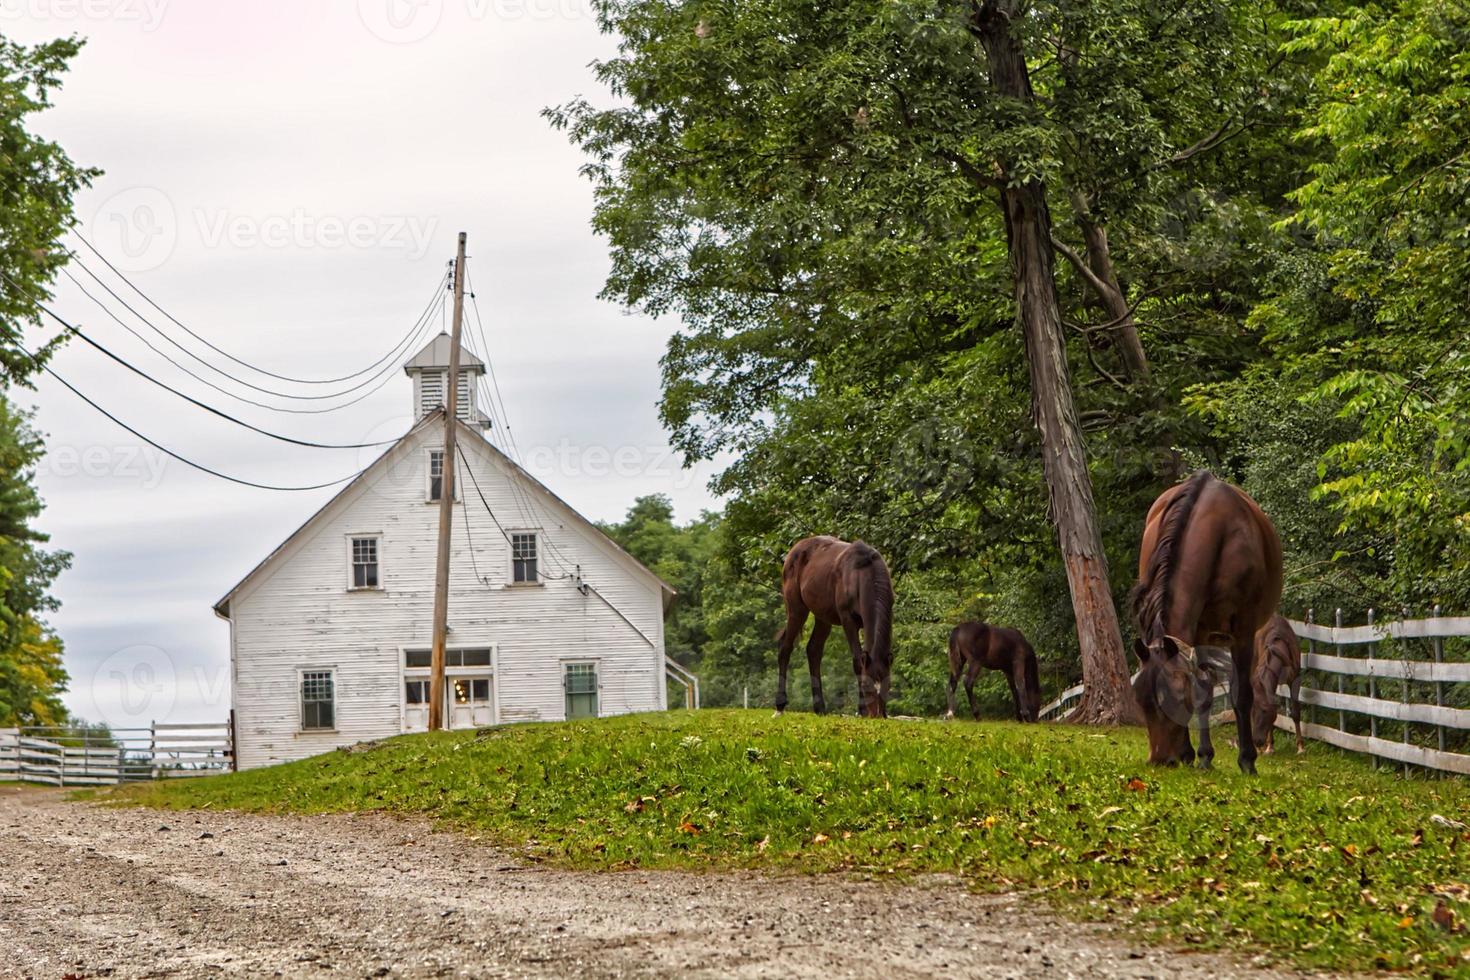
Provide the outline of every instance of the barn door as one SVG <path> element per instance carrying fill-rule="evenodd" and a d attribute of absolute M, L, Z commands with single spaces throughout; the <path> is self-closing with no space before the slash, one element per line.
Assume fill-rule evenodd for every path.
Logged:
<path fill-rule="evenodd" d="M 492 678 L 488 676 L 457 676 L 452 678 L 446 686 L 449 703 L 447 716 L 449 720 L 448 727 L 452 729 L 476 728 L 493 724 Z"/>

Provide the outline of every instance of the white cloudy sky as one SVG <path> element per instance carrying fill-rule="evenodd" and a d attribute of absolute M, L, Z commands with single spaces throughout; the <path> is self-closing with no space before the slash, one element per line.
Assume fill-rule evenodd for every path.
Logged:
<path fill-rule="evenodd" d="M 90 39 L 38 129 L 105 174 L 78 202 L 90 238 L 146 292 L 195 330 L 249 362 L 300 377 L 334 377 L 370 364 L 407 331 L 442 276 L 459 230 L 469 232 L 470 266 L 512 425 L 534 472 L 590 518 L 616 519 L 639 493 L 668 492 L 682 519 L 713 503 L 705 488 L 709 471 L 682 472 L 657 421 L 658 360 L 671 325 L 632 315 L 595 298 L 608 267 L 604 244 L 590 233 L 591 190 L 577 172 L 581 155 L 539 117 L 540 109 L 580 94 L 603 98 L 587 66 L 613 50 L 580 0 L 259 0 L 0 0 L 0 32 L 27 43 L 74 32 Z M 64 606 L 52 619 L 66 642 L 73 711 L 116 723 L 215 719 L 227 712 L 227 626 L 211 613 L 211 604 L 330 494 L 270 493 L 226 484 L 159 457 L 46 378 L 17 399 L 34 404 L 51 452 L 38 480 L 48 506 L 41 526 L 76 559 L 55 589 Z M 359 453 L 299 450 L 252 435 L 173 400 L 76 342 L 53 362 L 60 373 L 148 435 L 218 469 L 266 483 L 314 483 L 355 471 Z M 230 402 L 169 367 L 65 283 L 56 300 L 57 311 L 160 377 L 273 430 L 329 442 L 398 434 L 409 421 L 410 384 L 400 373 L 370 398 L 340 413 L 291 417 Z M 635 447 L 645 463 L 622 473 L 608 473 L 596 451 Z"/>

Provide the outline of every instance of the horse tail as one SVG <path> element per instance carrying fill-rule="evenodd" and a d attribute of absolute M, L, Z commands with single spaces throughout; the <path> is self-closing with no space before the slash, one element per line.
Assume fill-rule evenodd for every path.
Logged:
<path fill-rule="evenodd" d="M 1192 474 L 1171 502 L 1162 518 L 1159 533 L 1145 573 L 1130 592 L 1130 605 L 1135 624 L 1146 643 L 1161 639 L 1169 609 L 1171 580 L 1176 566 L 1177 552 L 1193 510 L 1204 488 L 1214 477 L 1206 470 L 1201 469 Z"/>

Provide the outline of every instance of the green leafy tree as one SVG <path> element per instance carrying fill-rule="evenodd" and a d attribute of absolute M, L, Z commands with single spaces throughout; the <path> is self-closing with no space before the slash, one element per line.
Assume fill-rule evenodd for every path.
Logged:
<path fill-rule="evenodd" d="M 1236 404 L 1266 401 L 1300 417 L 1314 416 L 1330 441 L 1310 440 L 1306 458 L 1320 465 L 1310 491 L 1335 508 L 1338 520 L 1322 528 L 1340 558 L 1372 556 L 1393 601 L 1376 588 L 1357 588 L 1366 598 L 1426 606 L 1438 601 L 1460 610 L 1470 605 L 1470 336 L 1464 323 L 1470 296 L 1470 167 L 1470 8 L 1458 0 L 1419 0 L 1395 4 L 1359 6 L 1290 24 L 1295 37 L 1287 49 L 1318 63 L 1298 137 L 1316 160 L 1292 196 L 1296 206 L 1281 224 L 1299 234 L 1277 259 L 1273 288 L 1251 315 L 1270 356 L 1239 381 L 1216 388 Z M 1294 409 L 1272 395 L 1284 383 L 1307 403 Z"/>
<path fill-rule="evenodd" d="M 663 418 L 690 458 L 732 450 L 741 457 L 717 484 L 731 495 L 739 575 L 769 575 L 782 548 L 816 530 L 868 538 L 902 573 L 968 562 L 964 573 L 1069 590 L 1070 644 L 1090 685 L 1085 718 L 1116 721 L 1132 711 L 1105 552 L 1130 553 L 1146 503 L 1179 473 L 1179 444 L 1198 447 L 1210 438 L 1178 405 L 1184 387 L 1235 372 L 1254 355 L 1241 322 L 1256 297 L 1248 284 L 1279 195 L 1300 174 L 1301 158 L 1281 151 L 1279 127 L 1302 69 L 1277 51 L 1285 17 L 1279 5 L 863 2 L 824 8 L 782 0 L 750 4 L 607 0 L 597 6 L 604 28 L 622 37 L 620 54 L 597 68 L 623 106 L 601 110 L 582 100 L 550 113 L 587 152 L 598 203 L 595 224 L 613 247 L 607 295 L 655 314 L 678 313 L 683 323 L 664 360 Z M 959 589 L 952 607 L 974 609 Z M 1021 567 L 995 567 L 1002 554 Z"/>
<path fill-rule="evenodd" d="M 17 347 L 23 324 L 41 319 L 38 304 L 50 298 L 49 285 L 67 257 L 57 240 L 73 222 L 73 199 L 100 171 L 76 165 L 57 143 L 37 137 L 29 128 L 31 117 L 49 107 L 69 63 L 83 43 L 73 37 L 28 47 L 0 36 L 0 233 L 0 267 L 5 277 L 0 286 L 0 374 L 21 383 L 39 368 L 37 362 Z M 32 352 L 42 362 L 62 339 L 58 338 Z"/>

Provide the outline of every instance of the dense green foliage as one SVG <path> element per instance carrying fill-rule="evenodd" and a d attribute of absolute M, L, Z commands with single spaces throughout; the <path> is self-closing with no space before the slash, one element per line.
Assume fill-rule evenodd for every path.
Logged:
<path fill-rule="evenodd" d="M 0 726 L 55 723 L 66 716 L 59 699 L 68 679 L 61 663 L 61 642 L 41 619 L 56 603 L 47 591 L 54 577 L 70 562 L 67 553 L 44 550 L 45 536 L 32 527 L 43 506 L 33 486 L 34 466 L 42 451 L 41 443 L 24 416 L 18 413 L 0 396 Z"/>
<path fill-rule="evenodd" d="M 1044 177 L 1057 236 L 1058 286 L 1069 322 L 1071 371 L 1116 598 L 1131 584 L 1142 518 L 1152 498 L 1190 469 L 1204 465 L 1247 488 L 1276 520 L 1286 548 L 1286 611 L 1418 607 L 1470 608 L 1470 482 L 1464 314 L 1470 299 L 1467 10 L 1463 0 L 1433 0 L 1363 7 L 1331 2 L 1032 3 L 1017 24 L 1038 102 L 1030 108 L 996 99 L 986 82 L 969 3 L 906 0 L 815 6 L 797 1 L 601 0 L 602 26 L 621 40 L 619 55 L 596 66 L 618 105 L 576 101 L 548 113 L 584 148 L 613 262 L 607 296 L 680 323 L 664 359 L 663 418 L 689 458 L 733 454 L 714 486 L 730 501 L 719 523 L 700 532 L 717 553 L 702 585 L 703 671 L 760 687 L 772 670 L 780 557 L 795 539 L 815 532 L 867 539 L 885 553 L 897 576 L 895 710 L 938 711 L 947 628 L 978 616 L 1021 627 L 1039 648 L 1048 693 L 1078 678 L 1073 612 L 1050 524 L 995 183 Z M 1146 370 L 1130 362 L 1123 318 L 1133 325 Z M 1002 685 L 990 678 L 988 699 L 1000 711 Z"/>
<path fill-rule="evenodd" d="M 55 723 L 66 716 L 59 698 L 68 678 L 61 664 L 61 643 L 41 617 L 56 605 L 46 590 L 70 559 L 65 553 L 44 551 L 45 537 L 33 527 L 42 505 L 33 485 L 34 467 L 42 452 L 40 438 L 10 399 L 11 384 L 24 384 L 61 340 L 40 344 L 30 355 L 20 348 L 23 324 L 39 320 L 38 303 L 49 297 L 48 286 L 67 255 L 55 241 L 73 221 L 73 197 L 96 173 L 74 164 L 56 143 L 39 138 L 28 127 L 32 116 L 50 106 L 50 96 L 81 43 L 69 38 L 27 48 L 0 36 L 0 268 L 5 280 L 0 286 L 0 725 Z"/>
<path fill-rule="evenodd" d="M 1067 910 L 1125 921 L 1200 945 L 1265 950 L 1305 965 L 1352 970 L 1378 966 L 1427 972 L 1463 970 L 1470 959 L 1470 937 L 1435 924 L 1432 913 L 1442 900 L 1458 923 L 1467 915 L 1462 868 L 1470 836 L 1430 819 L 1470 820 L 1470 793 L 1457 781 L 1399 783 L 1329 749 L 1262 759 L 1260 778 L 1247 781 L 1231 771 L 1145 770 L 1142 731 L 1095 732 L 1069 727 L 888 722 L 725 711 L 643 716 L 394 738 L 366 752 L 338 753 L 238 774 L 129 787 L 110 796 L 122 803 L 312 813 L 371 810 L 428 815 L 541 861 L 591 868 L 742 868 L 851 871 L 883 876 L 939 871 L 959 874 L 979 888 L 1041 888 Z M 1390 791 L 1396 805 L 1376 805 Z"/>

